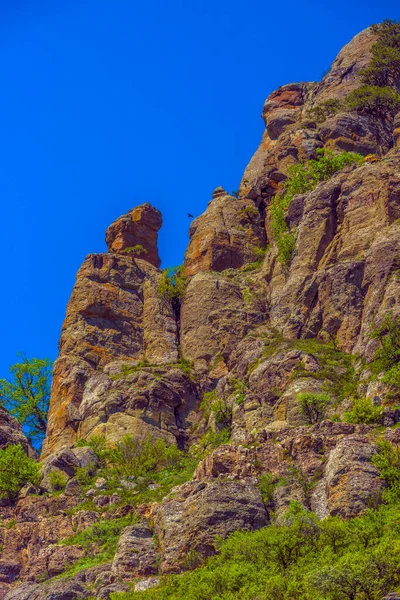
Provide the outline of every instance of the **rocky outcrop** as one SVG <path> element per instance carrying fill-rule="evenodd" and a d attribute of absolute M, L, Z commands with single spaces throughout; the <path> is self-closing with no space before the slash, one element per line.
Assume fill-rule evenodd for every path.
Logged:
<path fill-rule="evenodd" d="M 106 232 L 106 242 L 110 253 L 140 258 L 150 263 L 157 268 L 162 264 L 158 254 L 157 244 L 158 232 L 162 225 L 162 218 L 161 213 L 150 204 L 146 203 L 135 208 L 126 214 L 117 219 L 114 223 L 110 225 Z"/>
<path fill-rule="evenodd" d="M 280 188 L 280 182 L 287 177 L 289 166 L 315 157 L 315 149 L 325 146 L 329 148 L 358 152 L 367 155 L 371 153 L 383 155 L 392 145 L 392 128 L 390 120 L 381 120 L 374 117 L 357 115 L 347 112 L 343 106 L 337 114 L 333 114 L 335 110 L 324 109 L 326 102 L 339 101 L 360 85 L 360 71 L 369 63 L 371 48 L 377 37 L 367 28 L 342 49 L 326 75 L 319 83 L 309 83 L 291 84 L 283 86 L 269 96 L 265 102 L 262 114 L 266 127 L 261 143 L 245 171 L 240 186 L 240 197 L 252 198 L 259 204 L 268 204 L 271 198 Z"/>
<path fill-rule="evenodd" d="M 368 345 L 367 333 L 374 319 L 390 305 L 394 307 L 399 291 L 399 282 L 395 275 L 399 267 L 399 242 L 400 186 L 398 176 L 400 157 L 392 156 L 372 164 L 368 163 L 354 170 L 345 170 L 325 183 L 319 185 L 315 191 L 301 198 L 301 217 L 298 221 L 296 248 L 288 270 L 275 260 L 273 252 L 268 256 L 263 267 L 269 290 L 271 324 L 279 328 L 289 337 L 323 337 L 336 340 L 339 347 L 345 351 L 350 352 L 355 349 L 364 353 Z M 295 213 L 288 211 L 288 223 Z"/>
<path fill-rule="evenodd" d="M 215 536 L 226 537 L 229 533 L 238 529 L 255 530 L 268 524 L 268 515 L 256 484 L 256 480 L 244 479 L 239 481 L 196 481 L 185 484 L 164 500 L 156 511 L 154 520 L 156 533 L 159 538 L 162 557 L 160 572 L 164 573 L 193 568 L 200 559 L 215 553 Z"/>
<path fill-rule="evenodd" d="M 123 364 L 131 365 L 141 361 L 157 364 L 176 362 L 178 355 L 177 326 L 171 301 L 158 295 L 157 291 L 160 281 L 160 272 L 147 261 L 115 253 L 89 255 L 78 272 L 75 286 L 68 306 L 59 344 L 60 353 L 54 367 L 52 391 L 47 436 L 44 446 L 44 456 L 66 445 L 72 445 L 77 438 L 82 436 L 79 432 L 82 420 L 80 407 L 86 387 L 93 388 L 97 382 L 96 376 L 108 366 L 110 371 L 119 373 Z"/>
<path fill-rule="evenodd" d="M 209 203 L 206 212 L 192 222 L 189 232 L 190 240 L 185 256 L 184 264 L 187 275 L 193 275 L 201 271 L 222 271 L 229 268 L 237 268 L 258 259 L 265 245 L 265 234 L 260 213 L 251 200 L 234 198 L 221 188 L 217 188 L 213 193 L 213 198 Z"/>
<path fill-rule="evenodd" d="M 8 600 L 107 597 L 131 583 L 136 591 L 158 584 L 161 575 L 194 568 L 216 551 L 216 539 L 239 529 L 255 530 L 283 519 L 293 499 L 319 517 L 353 518 L 379 502 L 383 483 L 373 462 L 380 436 L 398 445 L 398 429 L 391 429 L 400 417 L 387 385 L 380 376 L 373 380 L 368 369 L 378 343 L 370 337 L 371 327 L 390 312 L 400 315 L 400 118 L 352 112 L 342 100 L 360 84 L 360 71 L 368 64 L 375 34 L 368 28 L 343 48 L 323 81 L 286 84 L 269 95 L 263 107 L 265 130 L 260 146 L 245 171 L 238 194 L 231 195 L 217 187 L 203 215 L 193 220 L 178 287 L 158 270 L 157 233 L 161 225 L 161 214 L 149 204 L 141 205 L 115 221 L 107 230 L 108 253 L 88 255 L 79 271 L 61 333 L 59 357 L 55 365 L 47 437 L 45 442 L 41 496 L 22 492 L 16 506 L 3 506 L 3 520 L 16 528 L 1 527 L 0 595 L 10 589 Z M 97 464 L 92 449 L 73 447 L 78 439 L 103 436 L 112 444 L 129 434 L 138 439 L 160 439 L 202 458 L 191 478 L 161 499 L 164 484 L 127 480 L 111 494 L 103 473 L 85 497 L 76 469 Z M 294 251 L 285 262 L 280 261 L 273 224 L 272 198 L 282 190 L 293 165 L 317 158 L 319 149 L 357 152 L 364 155 L 305 193 L 295 195 L 283 217 L 294 241 Z M 113 561 L 100 570 L 86 569 L 66 582 L 37 583 L 45 574 L 56 575 L 84 555 L 81 545 L 55 545 L 57 540 L 117 514 L 125 516 L 135 511 L 141 523 L 124 528 Z M 383 406 L 379 432 L 373 425 L 343 423 L 357 393 Z M 301 393 L 324 394 L 327 404 L 315 420 L 305 413 L 299 401 Z M 53 471 L 69 481 L 62 496 L 49 498 Z M 157 502 L 134 505 L 142 489 L 157 490 Z M 4 422 L 5 440 L 18 438 L 23 432 L 6 433 L 12 425 L 6 414 Z M 133 490 L 132 505 L 123 505 L 125 490 Z M 77 504 L 84 499 L 93 510 L 78 510 Z M 229 444 L 213 446 L 230 435 Z"/>
<path fill-rule="evenodd" d="M 157 550 L 152 531 L 146 524 L 141 523 L 124 529 L 119 540 L 117 549 L 112 566 L 112 572 L 116 575 L 123 579 L 131 580 L 141 576 L 148 576 L 157 573 Z"/>

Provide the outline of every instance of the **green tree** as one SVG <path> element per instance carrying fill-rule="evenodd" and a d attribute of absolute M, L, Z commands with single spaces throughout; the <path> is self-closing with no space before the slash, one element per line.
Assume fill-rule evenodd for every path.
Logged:
<path fill-rule="evenodd" d="M 331 399 L 329 395 L 325 393 L 302 393 L 298 395 L 299 406 L 302 412 L 309 424 L 315 424 L 321 421 L 324 417 L 328 406 L 331 402 Z"/>
<path fill-rule="evenodd" d="M 363 423 L 367 424 L 378 423 L 381 421 L 383 414 L 383 410 L 381 406 L 376 406 L 371 399 L 362 398 L 354 400 L 351 410 L 346 412 L 344 420 L 350 423 L 360 424 Z"/>
<path fill-rule="evenodd" d="M 364 85 L 352 91 L 346 98 L 346 103 L 349 109 L 371 114 L 380 117 L 384 117 L 389 113 L 393 115 L 400 109 L 400 94 L 395 90 L 387 86 L 384 87 Z"/>
<path fill-rule="evenodd" d="M 375 352 L 373 361 L 371 364 L 371 369 L 375 375 L 383 373 L 383 381 L 392 387 L 395 392 L 399 392 L 400 388 L 400 315 L 395 316 L 391 310 L 384 317 L 378 326 L 376 324 L 370 333 L 370 337 L 378 341 L 380 345 Z"/>
<path fill-rule="evenodd" d="M 0 399 L 5 408 L 11 412 L 24 427 L 28 436 L 40 444 L 46 433 L 47 416 L 49 404 L 52 364 L 49 359 L 28 359 L 25 354 L 19 354 L 21 361 L 11 366 L 9 379 L 0 379 Z"/>
<path fill-rule="evenodd" d="M 5 450 L 0 450 L 0 497 L 6 497 L 13 499 L 17 496 L 20 489 L 27 483 L 38 484 L 40 481 L 40 467 L 35 461 L 27 456 L 22 448 L 21 444 L 8 446 Z"/>

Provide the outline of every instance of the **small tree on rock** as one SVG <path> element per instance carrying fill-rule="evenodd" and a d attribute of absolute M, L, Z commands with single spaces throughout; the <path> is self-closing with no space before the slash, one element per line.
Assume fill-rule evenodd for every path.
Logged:
<path fill-rule="evenodd" d="M 24 354 L 20 354 L 21 361 L 10 367 L 11 379 L 0 379 L 0 399 L 5 408 L 11 412 L 24 427 L 27 435 L 39 445 L 46 434 L 47 416 L 49 405 L 52 364 L 49 359 L 28 359 Z"/>
<path fill-rule="evenodd" d="M 331 403 L 331 399 L 329 395 L 325 393 L 302 393 L 298 395 L 298 399 L 301 411 L 306 418 L 309 424 L 315 424 L 321 421 L 325 416 L 327 406 Z"/>

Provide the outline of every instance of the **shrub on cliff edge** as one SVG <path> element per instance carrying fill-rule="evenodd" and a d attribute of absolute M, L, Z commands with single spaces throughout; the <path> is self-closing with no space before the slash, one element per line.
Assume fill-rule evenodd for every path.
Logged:
<path fill-rule="evenodd" d="M 39 465 L 32 459 L 27 456 L 22 448 L 21 444 L 8 446 L 5 450 L 0 450 L 0 497 L 5 497 L 11 499 L 15 499 L 23 485 L 30 483 L 34 485 L 39 484 L 41 477 Z"/>

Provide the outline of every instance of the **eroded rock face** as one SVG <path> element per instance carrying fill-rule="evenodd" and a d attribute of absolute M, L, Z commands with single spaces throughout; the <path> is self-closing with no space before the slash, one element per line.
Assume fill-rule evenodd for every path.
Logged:
<path fill-rule="evenodd" d="M 271 323 L 281 328 L 288 337 L 311 337 L 324 336 L 335 339 L 342 350 L 350 352 L 355 348 L 363 354 L 369 343 L 367 334 L 374 318 L 398 302 L 399 292 L 399 280 L 393 275 L 399 268 L 399 245 L 400 185 L 399 180 L 400 156 L 394 155 L 372 164 L 367 163 L 356 169 L 346 169 L 325 183 L 303 198 L 301 217 L 298 221 L 296 247 L 290 266 L 285 269 L 280 263 L 276 262 L 272 253 L 267 258 L 264 265 L 265 275 L 270 287 Z M 288 221 L 292 217 L 288 211 Z"/>
<path fill-rule="evenodd" d="M 229 533 L 238 529 L 256 530 L 268 524 L 268 515 L 255 481 L 250 478 L 237 481 L 196 481 L 185 484 L 171 497 L 165 498 L 155 514 L 155 531 L 159 537 L 162 556 L 160 572 L 165 573 L 188 569 L 194 566 L 184 561 L 190 549 L 199 558 L 215 554 L 215 536 L 226 537 Z"/>
<path fill-rule="evenodd" d="M 119 540 L 117 549 L 112 566 L 112 572 L 116 575 L 123 579 L 132 580 L 140 576 L 148 576 L 157 573 L 156 562 L 157 558 L 156 545 L 153 538 L 153 532 L 145 523 L 140 523 L 124 529 Z"/>
<path fill-rule="evenodd" d="M 217 188 L 214 192 L 211 200 L 205 213 L 192 222 L 189 232 L 190 239 L 184 262 L 187 275 L 193 275 L 201 271 L 220 271 L 230 268 L 238 268 L 257 259 L 259 251 L 265 247 L 265 234 L 261 217 L 254 203 L 250 200 L 239 199 L 231 196 L 221 188 Z"/>
<path fill-rule="evenodd" d="M 160 297 L 157 292 L 161 276 L 158 270 L 147 261 L 114 254 L 100 254 L 87 257 L 77 275 L 76 283 L 68 306 L 60 340 L 60 355 L 54 366 L 52 390 L 47 435 L 43 450 L 44 456 L 65 445 L 72 445 L 77 438 L 82 418 L 80 407 L 88 382 L 108 365 L 117 362 L 116 372 L 120 372 L 122 364 L 143 361 L 153 364 L 176 362 L 178 355 L 177 325 L 171 300 Z"/>
<path fill-rule="evenodd" d="M 329 514 L 347 518 L 356 516 L 365 509 L 369 499 L 377 498 L 382 485 L 378 469 L 371 463 L 371 459 L 376 452 L 375 446 L 369 442 L 365 436 L 349 436 L 341 441 L 330 454 L 325 469 L 325 478 L 327 489 L 327 505 Z"/>
<path fill-rule="evenodd" d="M 199 403 L 198 393 L 189 376 L 176 366 L 134 370 L 130 373 L 114 378 L 105 373 L 94 375 L 87 383 L 79 410 L 80 417 L 79 436 L 87 438 L 93 435 L 104 436 L 111 442 L 116 442 L 129 433 L 143 439 L 149 435 L 154 438 L 160 438 L 169 444 L 177 444 L 183 448 L 187 439 L 187 430 L 191 421 L 192 413 Z"/>
<path fill-rule="evenodd" d="M 158 253 L 157 244 L 158 232 L 162 225 L 162 218 L 161 213 L 150 204 L 146 203 L 135 208 L 126 214 L 117 219 L 106 231 L 106 242 L 110 253 L 140 258 L 147 261 L 158 268 L 161 263 Z"/>
<path fill-rule="evenodd" d="M 199 273 L 190 280 L 181 306 L 180 325 L 180 337 L 183 356 L 192 361 L 200 368 L 208 364 L 213 356 L 219 353 L 225 358 L 229 356 L 237 344 L 246 334 L 252 328 L 265 320 L 264 306 L 262 297 L 255 303 L 246 303 L 246 297 L 245 286 L 241 285 L 235 280 L 209 273 Z"/>

